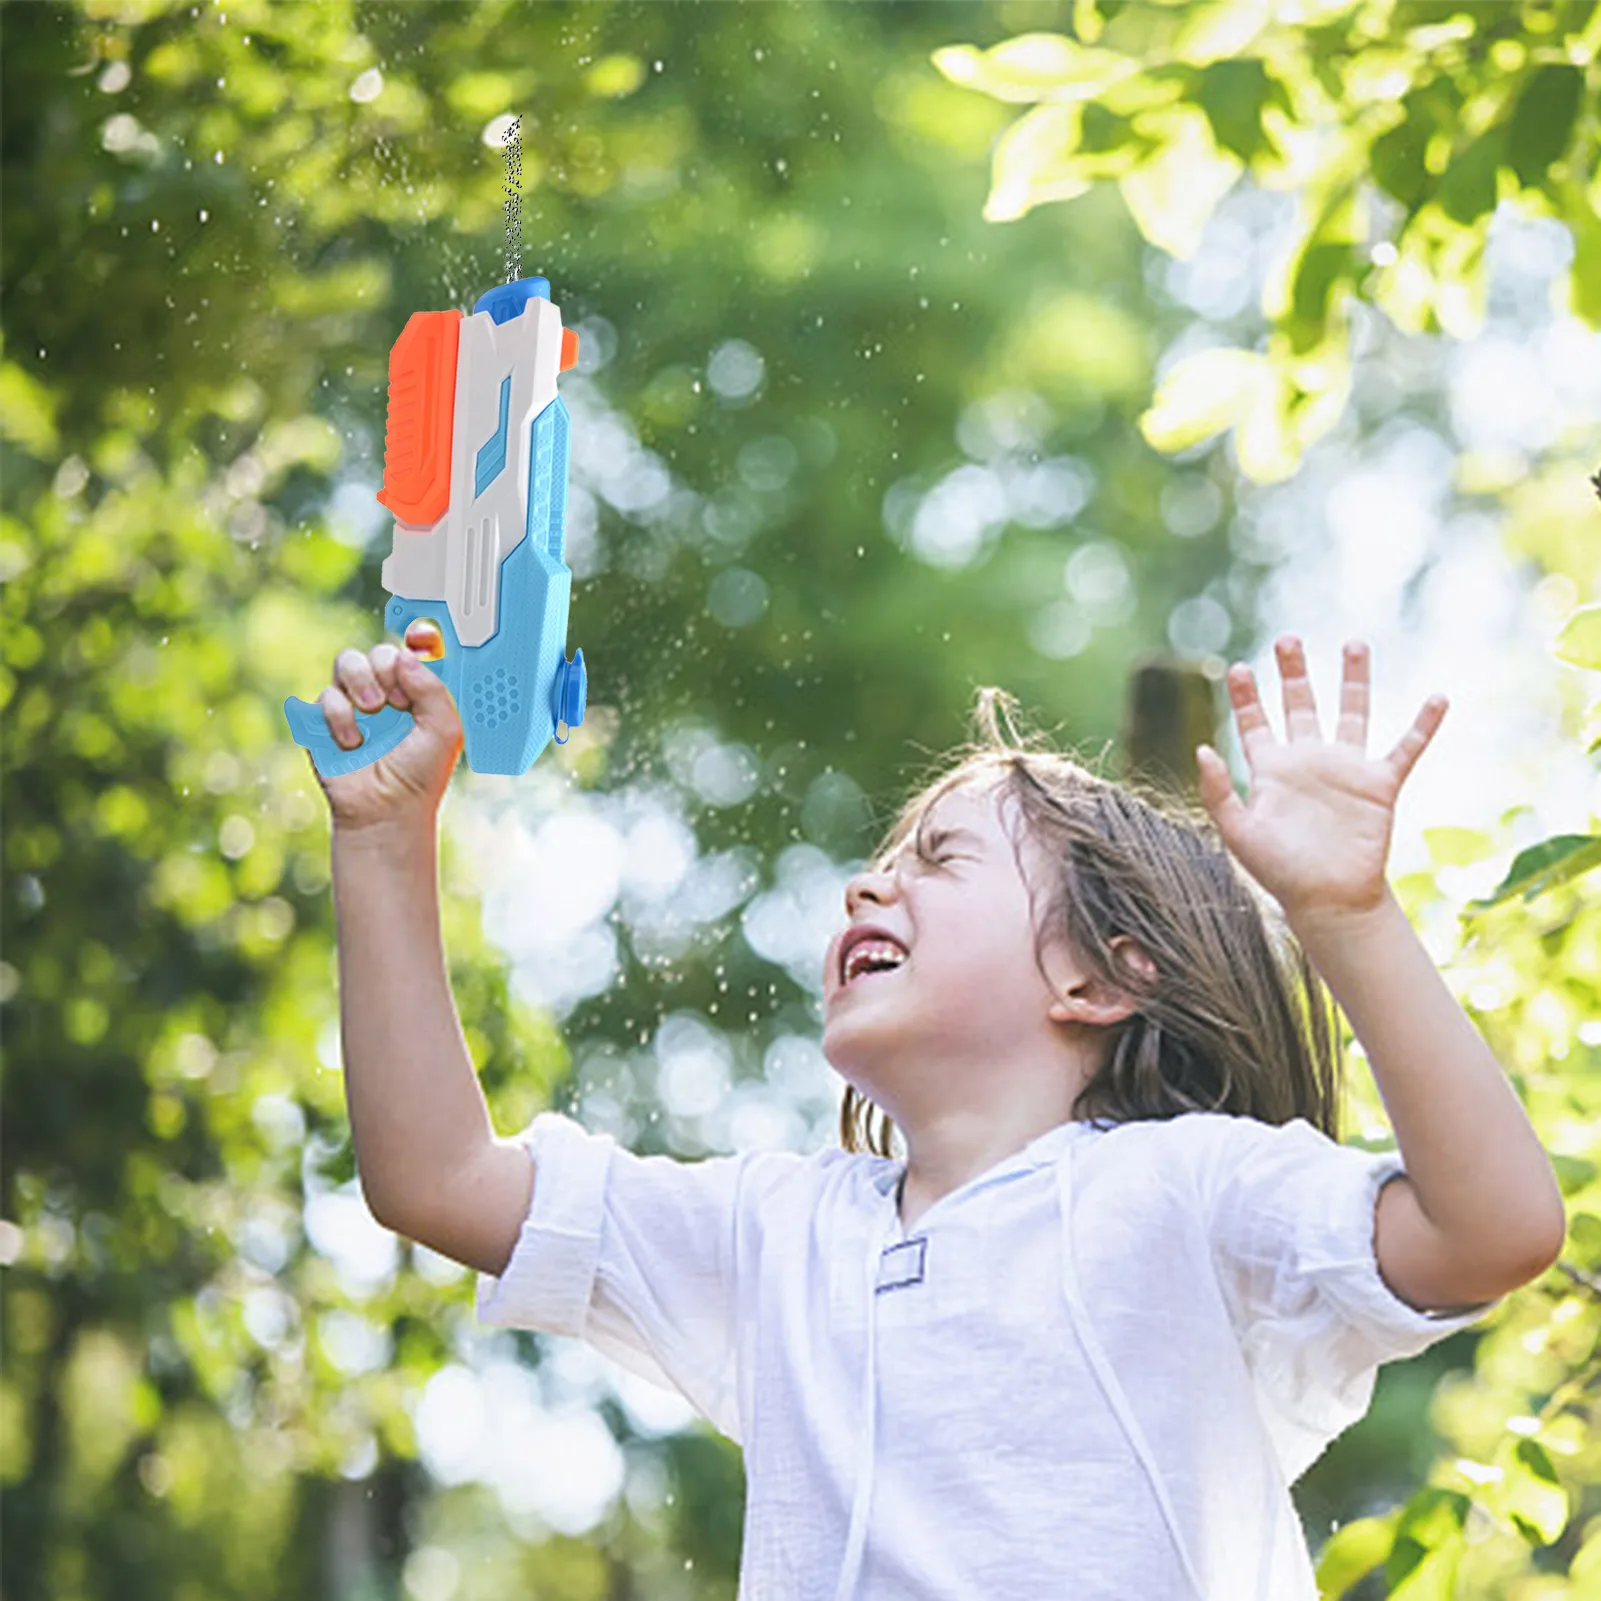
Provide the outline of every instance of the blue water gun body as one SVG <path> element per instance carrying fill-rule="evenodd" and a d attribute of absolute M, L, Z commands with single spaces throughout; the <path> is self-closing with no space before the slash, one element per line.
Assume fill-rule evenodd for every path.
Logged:
<path fill-rule="evenodd" d="M 395 516 L 392 551 L 383 564 L 386 630 L 403 638 L 418 621 L 436 624 L 441 653 L 424 664 L 450 688 L 464 727 L 466 764 L 477 773 L 521 775 L 563 726 L 569 731 L 583 721 L 587 684 L 581 648 L 569 662 L 565 653 L 572 571 L 563 562 L 569 418 L 555 381 L 577 361 L 577 334 L 563 328 L 546 279 L 533 276 L 497 286 L 481 296 L 468 317 L 458 310 L 414 313 L 391 350 L 383 489 L 375 497 Z M 347 750 L 334 740 L 321 705 L 290 696 L 283 705 L 290 729 L 324 777 L 360 770 L 394 748 L 414 726 L 413 713 L 387 705 L 373 714 L 354 708 L 362 745 Z"/>

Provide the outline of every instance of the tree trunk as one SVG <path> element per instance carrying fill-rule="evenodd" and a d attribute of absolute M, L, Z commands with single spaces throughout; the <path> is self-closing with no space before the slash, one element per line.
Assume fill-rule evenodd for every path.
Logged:
<path fill-rule="evenodd" d="M 1130 674 L 1122 737 L 1123 777 L 1137 777 L 1196 802 L 1199 798 L 1199 774 L 1194 748 L 1203 741 L 1217 748 L 1218 738 L 1213 677 L 1202 669 L 1160 654 L 1139 659 Z"/>

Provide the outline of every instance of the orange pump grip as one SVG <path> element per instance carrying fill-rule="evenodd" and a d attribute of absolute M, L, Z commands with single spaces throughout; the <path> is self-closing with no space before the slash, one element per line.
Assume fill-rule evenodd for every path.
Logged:
<path fill-rule="evenodd" d="M 454 407 L 461 310 L 414 312 L 392 348 L 390 358 L 383 489 L 375 497 L 398 519 L 408 524 L 431 525 L 443 517 L 449 505 Z"/>

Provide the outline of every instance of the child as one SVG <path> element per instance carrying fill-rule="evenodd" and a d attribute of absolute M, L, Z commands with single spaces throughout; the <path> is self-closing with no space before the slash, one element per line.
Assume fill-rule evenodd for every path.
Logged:
<path fill-rule="evenodd" d="M 480 1319 L 580 1337 L 633 1371 L 679 1392 L 744 1451 L 748 1492 L 739 1594 L 748 1601 L 1316 1598 L 1310 1557 L 1288 1487 L 1370 1404 L 1378 1364 L 1411 1356 L 1473 1322 L 1556 1258 L 1566 1222 L 1551 1166 L 1498 1065 L 1445 987 L 1388 889 L 1383 873 L 1396 794 L 1444 714 L 1434 698 L 1386 760 L 1366 757 L 1367 654 L 1348 645 L 1337 738 L 1323 742 L 1298 643 L 1280 640 L 1288 742 L 1273 739 L 1247 668 L 1228 679 L 1253 788 L 1243 804 L 1216 753 L 1201 747 L 1201 814 L 995 737 L 944 777 L 905 809 L 881 862 L 846 886 L 847 927 L 825 956 L 823 1052 L 846 1080 L 839 1148 L 678 1160 L 633 1154 L 549 1111 L 515 1140 L 494 1138 L 451 1002 L 437 936 L 432 817 L 461 745 L 449 691 L 393 645 L 342 655 L 323 703 L 336 732 L 354 731 L 346 693 L 381 692 L 417 712 L 418 730 L 372 768 L 323 784 L 332 806 L 346 1069 L 359 1170 L 372 1212 L 387 1226 L 479 1269 Z M 1401 1150 L 1374 1154 L 1338 1144 L 1338 1041 L 1319 974 L 1363 1041 Z M 906 1160 L 892 1156 L 889 1117 L 905 1136 Z M 851 959 L 865 929 L 888 940 Z"/>

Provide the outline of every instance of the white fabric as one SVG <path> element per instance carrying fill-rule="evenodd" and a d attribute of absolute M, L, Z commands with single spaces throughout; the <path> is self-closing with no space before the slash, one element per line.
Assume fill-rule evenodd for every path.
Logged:
<path fill-rule="evenodd" d="M 1287 1488 L 1370 1404 L 1378 1364 L 1411 1356 L 1483 1317 L 1497 1302 L 1440 1316 L 1412 1310 L 1383 1284 L 1372 1250 L 1377 1189 L 1404 1169 L 1398 1154 L 1341 1146 L 1301 1119 L 1281 1127 L 1212 1112 L 1116 1125 L 1066 1122 L 935 1203 L 903 1238 L 896 1192 L 903 1163 L 842 1150 L 748 1153 L 689 1162 L 635 1155 L 547 1111 L 522 1136 L 537 1169 L 529 1215 L 502 1277 L 479 1276 L 480 1321 L 578 1336 L 635 1373 L 680 1393 L 745 1452 L 747 1490 L 739 1601 L 998 1601 L 1045 1596 L 1114 1601 L 1133 1595 L 1205 1601 L 1316 1601 L 1309 1550 Z"/>

